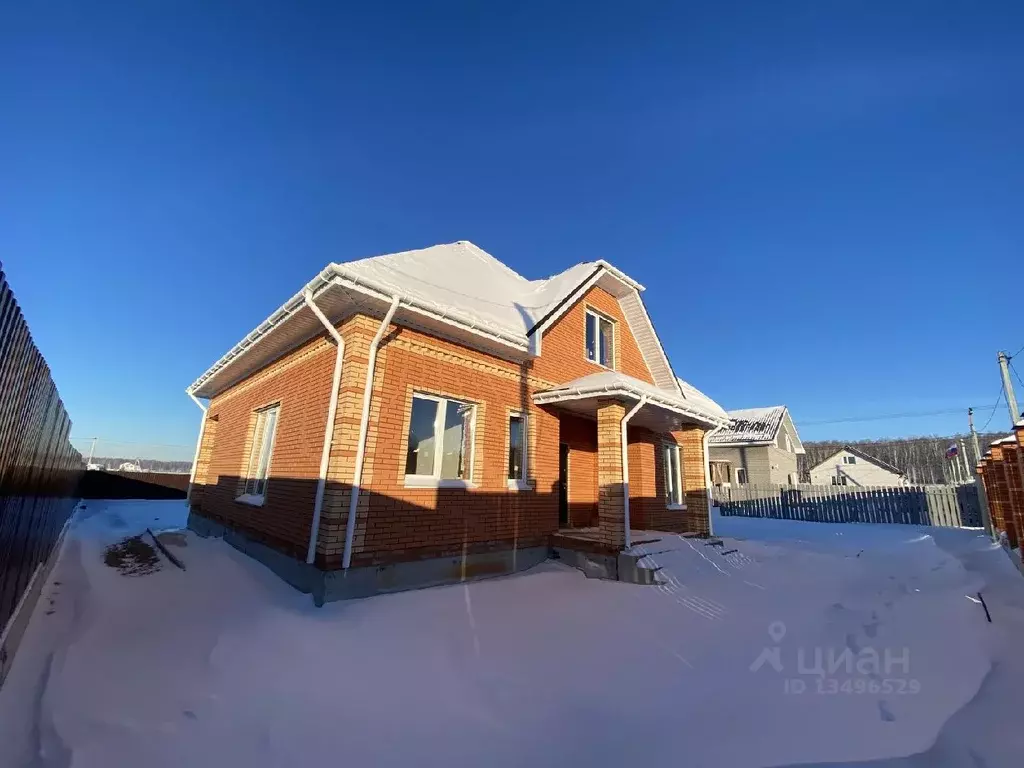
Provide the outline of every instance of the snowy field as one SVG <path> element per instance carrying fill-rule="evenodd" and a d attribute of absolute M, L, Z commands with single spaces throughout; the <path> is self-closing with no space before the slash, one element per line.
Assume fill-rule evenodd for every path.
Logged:
<path fill-rule="evenodd" d="M 103 560 L 107 546 L 141 530 L 182 527 L 186 512 L 182 502 L 91 502 L 77 515 L 0 696 L 0 765 L 73 767 L 370 765 L 375 766 L 770 766 L 835 763 L 905 766 L 999 766 L 1015 764 L 1024 751 L 1020 718 L 1024 665 L 1012 651 L 1024 645 L 1024 580 L 1007 557 L 976 531 L 715 518 L 724 548 L 671 536 L 644 546 L 668 583 L 655 588 L 588 580 L 579 572 L 552 562 L 511 577 L 316 607 L 259 565 L 222 542 L 188 534 L 167 547 L 187 564 L 183 572 L 162 558 L 159 571 L 125 576 Z M 994 621 L 988 623 L 977 592 L 982 591 Z"/>

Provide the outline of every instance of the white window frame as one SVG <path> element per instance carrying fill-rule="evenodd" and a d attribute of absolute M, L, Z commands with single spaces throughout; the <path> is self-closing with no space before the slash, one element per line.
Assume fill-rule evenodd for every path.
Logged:
<path fill-rule="evenodd" d="M 406 487 L 436 488 L 472 488 L 476 487 L 472 481 L 475 464 L 476 427 L 477 403 L 455 397 L 447 397 L 416 391 L 412 395 L 412 400 L 419 399 L 434 401 L 440 404 L 437 408 L 434 424 L 434 472 L 429 475 L 404 473 L 404 482 Z M 466 478 L 440 478 L 443 459 L 443 442 L 444 426 L 448 402 L 454 402 L 471 407 L 472 413 L 469 420 L 470 434 L 466 474 Z M 407 463 L 409 431 L 411 424 L 412 409 L 410 404 L 410 422 L 406 429 L 406 449 L 401 458 L 403 469 Z"/>
<path fill-rule="evenodd" d="M 585 314 L 584 353 L 585 359 L 598 366 L 610 370 L 616 370 L 617 350 L 617 320 L 587 306 Z M 609 364 L 603 364 L 599 361 L 601 345 L 600 340 L 600 324 L 602 320 L 609 323 L 611 336 L 610 349 L 610 359 Z M 596 347 L 595 351 L 596 355 L 595 359 L 590 358 L 587 346 L 587 330 L 592 318 L 594 322 L 594 338 Z"/>
<path fill-rule="evenodd" d="M 529 478 L 529 420 L 525 413 L 518 411 L 510 411 L 506 421 L 508 428 L 506 460 L 506 474 L 508 470 L 508 461 L 511 455 L 511 418 L 520 418 L 522 426 L 522 465 L 521 470 L 522 476 L 518 478 L 507 478 L 507 489 L 512 490 L 528 490 L 532 488 Z"/>
<path fill-rule="evenodd" d="M 670 510 L 686 510 L 681 448 L 678 444 L 671 442 L 663 442 L 663 470 L 665 475 L 666 507 Z M 673 467 L 678 482 L 673 489 L 671 482 Z"/>
<path fill-rule="evenodd" d="M 856 457 L 851 455 L 843 456 L 843 463 L 849 465 L 857 465 Z"/>
<path fill-rule="evenodd" d="M 737 486 L 742 485 L 748 485 L 747 471 L 745 467 L 736 467 L 734 471 Z"/>
<path fill-rule="evenodd" d="M 236 501 L 254 506 L 262 506 L 265 500 L 269 481 L 277 430 L 280 422 L 280 402 L 255 410 L 256 417 L 253 427 L 253 438 L 246 467 L 242 494 L 236 498 Z M 275 413 L 272 431 L 268 432 L 263 425 L 271 412 Z M 259 467 L 263 462 L 263 455 L 266 454 L 266 466 L 261 478 Z M 262 438 L 257 446 L 257 437 Z M 262 482 L 262 488 L 258 485 Z"/>

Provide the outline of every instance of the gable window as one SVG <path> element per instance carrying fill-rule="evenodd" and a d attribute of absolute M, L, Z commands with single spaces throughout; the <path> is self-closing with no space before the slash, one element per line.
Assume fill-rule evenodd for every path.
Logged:
<path fill-rule="evenodd" d="M 848 483 L 848 479 L 844 474 L 839 476 L 833 476 L 831 479 L 831 485 L 837 485 L 846 486 Z"/>
<path fill-rule="evenodd" d="M 243 494 L 237 499 L 246 503 L 261 505 L 265 497 L 280 407 L 279 403 L 256 411 L 256 416 L 252 444 L 245 479 Z"/>
<path fill-rule="evenodd" d="M 736 467 L 735 473 L 736 481 L 737 485 L 743 485 L 747 484 L 747 472 L 745 468 L 741 467 Z"/>
<path fill-rule="evenodd" d="M 683 491 L 681 459 L 679 445 L 672 443 L 663 443 L 663 449 L 666 502 L 669 508 L 683 507 Z"/>
<path fill-rule="evenodd" d="M 444 485 L 467 486 L 472 476 L 472 467 L 475 409 L 474 404 L 415 392 L 413 396 L 409 428 L 406 464 L 406 485 Z"/>
<path fill-rule="evenodd" d="M 590 310 L 586 310 L 586 353 L 587 359 L 605 367 L 614 368 L 614 321 L 609 319 Z"/>
<path fill-rule="evenodd" d="M 787 432 L 784 437 L 785 439 L 785 450 L 788 452 L 793 452 L 793 448 L 791 438 Z"/>
<path fill-rule="evenodd" d="M 856 464 L 856 457 L 851 455 L 847 455 L 843 457 L 843 464 Z"/>

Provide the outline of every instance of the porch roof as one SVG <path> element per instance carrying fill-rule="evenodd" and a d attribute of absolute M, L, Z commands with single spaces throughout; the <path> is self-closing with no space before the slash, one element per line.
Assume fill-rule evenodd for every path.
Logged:
<path fill-rule="evenodd" d="M 560 386 L 534 394 L 533 400 L 536 405 L 567 404 L 573 410 L 584 412 L 596 411 L 596 401 L 600 398 L 619 398 L 636 402 L 646 396 L 649 405 L 691 422 L 695 422 L 711 427 L 728 426 L 728 418 L 712 409 L 700 399 L 673 394 L 646 382 L 619 372 L 609 371 L 580 377 Z"/>

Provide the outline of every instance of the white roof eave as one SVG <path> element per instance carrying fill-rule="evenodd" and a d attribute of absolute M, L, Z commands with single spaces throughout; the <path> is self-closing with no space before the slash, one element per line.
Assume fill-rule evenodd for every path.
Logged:
<path fill-rule="evenodd" d="M 220 390 L 203 392 L 203 387 L 217 375 L 239 360 L 261 340 L 305 307 L 304 294 L 311 292 L 314 298 L 333 286 L 355 291 L 379 300 L 390 300 L 396 293 L 366 278 L 353 275 L 341 265 L 332 263 L 225 354 L 187 388 L 186 392 L 202 397 L 214 397 Z M 528 341 L 525 335 L 488 327 L 474 318 L 453 308 L 436 305 L 398 293 L 401 308 L 453 326 L 522 355 L 528 351 Z"/>
<path fill-rule="evenodd" d="M 646 396 L 648 403 L 687 417 L 712 427 L 726 426 L 729 422 L 688 405 L 636 388 L 621 384 L 609 386 L 555 389 L 535 394 L 533 398 L 535 404 L 541 405 L 587 399 L 594 397 L 627 397 L 637 401 Z"/>

